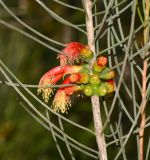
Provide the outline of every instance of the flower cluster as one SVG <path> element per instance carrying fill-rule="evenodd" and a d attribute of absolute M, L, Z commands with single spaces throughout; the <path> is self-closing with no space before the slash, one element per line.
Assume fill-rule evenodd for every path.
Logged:
<path fill-rule="evenodd" d="M 38 93 L 42 93 L 43 98 L 47 103 L 49 99 L 49 98 L 53 93 L 53 88 L 50 86 L 54 85 L 64 78 L 64 81 L 60 84 L 64 85 L 57 90 L 52 103 L 52 107 L 54 111 L 57 111 L 63 113 L 67 112 L 67 111 L 71 105 L 71 101 L 70 96 L 75 93 L 73 92 L 82 91 L 84 95 L 89 96 L 96 95 L 100 96 L 104 96 L 111 93 L 115 90 L 115 87 L 113 79 L 115 75 L 115 72 L 108 67 L 106 66 L 107 62 L 107 58 L 103 56 L 98 57 L 92 67 L 92 73 L 91 73 L 89 64 L 84 60 L 88 60 L 93 58 L 93 53 L 88 46 L 81 44 L 77 42 L 72 42 L 68 44 L 66 44 L 66 46 L 58 56 L 58 57 L 60 61 L 60 66 L 55 67 L 44 74 L 40 80 L 38 89 Z M 77 64 L 79 65 L 75 65 L 75 62 L 79 63 Z"/>

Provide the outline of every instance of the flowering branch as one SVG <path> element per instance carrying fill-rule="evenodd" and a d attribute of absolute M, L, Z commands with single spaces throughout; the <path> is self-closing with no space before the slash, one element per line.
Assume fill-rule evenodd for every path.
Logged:
<path fill-rule="evenodd" d="M 99 96 L 104 96 L 111 93 L 115 90 L 114 80 L 115 72 L 107 66 L 107 58 L 103 56 L 97 57 L 95 51 L 94 36 L 94 32 L 92 14 L 92 4 L 91 0 L 84 0 L 85 7 L 86 11 L 86 21 L 87 33 L 88 45 L 84 45 L 78 42 L 71 42 L 65 45 L 65 48 L 59 53 L 58 58 L 60 61 L 60 66 L 55 67 L 50 70 L 41 77 L 39 84 L 38 93 L 42 93 L 43 99 L 48 103 L 49 98 L 53 92 L 52 88 L 45 87 L 49 85 L 54 85 L 59 82 L 64 77 L 62 84 L 76 84 L 73 86 L 69 86 L 63 87 L 58 89 L 55 95 L 51 106 L 53 110 L 59 112 L 63 113 L 67 113 L 69 108 L 71 105 L 71 101 L 70 96 L 78 91 L 82 91 L 85 96 L 91 96 L 93 114 L 96 137 L 99 153 L 100 160 L 107 160 L 106 146 L 104 134 L 101 129 L 103 129 L 101 116 L 100 111 Z"/>
<path fill-rule="evenodd" d="M 100 160 L 107 160 L 106 144 L 105 141 L 104 133 L 102 133 L 102 127 L 103 129 L 101 116 L 100 109 L 99 97 L 95 95 L 91 97 L 92 106 L 94 122 L 95 127 L 96 137 L 99 152 L 99 156 Z M 86 16 L 86 24 L 87 32 L 88 44 L 92 51 L 95 53 L 95 48 L 94 35 L 94 31 L 92 15 L 92 1 L 90 0 L 84 0 L 84 3 L 87 15 Z M 95 56 L 91 62 L 91 67 L 94 63 L 94 62 L 96 55 Z"/>
<path fill-rule="evenodd" d="M 83 45 L 77 42 L 72 42 L 63 49 L 63 50 L 59 55 L 60 63 L 61 65 L 53 68 L 51 69 L 46 73 L 42 76 L 39 82 L 38 93 L 42 93 L 43 98 L 47 104 L 48 101 L 50 96 L 54 93 L 52 87 L 47 86 L 54 85 L 59 82 L 62 78 L 65 78 L 63 82 L 62 81 L 62 85 L 71 85 L 73 86 L 68 86 L 60 87 L 57 91 L 56 93 L 51 107 L 56 111 L 63 113 L 67 112 L 71 104 L 70 96 L 75 92 L 79 91 L 83 91 L 83 94 L 87 96 L 97 95 L 98 96 L 104 96 L 113 92 L 115 87 L 114 88 L 114 83 L 113 79 L 115 75 L 114 71 L 107 67 L 106 66 L 107 62 L 107 58 L 102 56 L 98 57 L 94 63 L 92 67 L 92 70 L 93 74 L 90 74 L 90 65 L 87 63 L 83 63 L 79 65 L 71 65 L 67 63 L 74 63 L 76 60 L 80 63 L 79 60 L 83 58 L 84 56 L 84 60 L 92 57 L 93 53 L 89 48 L 88 46 L 82 47 Z"/>

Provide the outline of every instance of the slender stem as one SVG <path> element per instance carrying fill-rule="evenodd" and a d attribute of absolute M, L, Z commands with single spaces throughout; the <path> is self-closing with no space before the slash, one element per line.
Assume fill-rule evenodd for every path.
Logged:
<path fill-rule="evenodd" d="M 144 128 L 145 124 L 146 116 L 145 110 L 147 101 L 146 96 L 146 91 L 147 77 L 148 61 L 146 58 L 148 54 L 148 49 L 145 49 L 145 58 L 143 62 L 142 79 L 142 99 L 143 103 L 141 104 L 142 106 L 141 105 L 142 110 L 141 111 L 141 118 L 139 134 L 140 140 L 139 142 L 140 160 L 144 160 Z M 144 37 L 144 44 L 148 44 L 147 43 L 149 39 L 149 28 L 148 24 L 147 24 L 144 29 L 143 35 Z M 146 0 L 145 15 L 145 21 L 147 21 L 149 17 L 150 5 L 150 1 L 148 0 Z"/>
<path fill-rule="evenodd" d="M 102 160 L 107 160 L 106 144 L 105 141 L 104 133 L 102 131 L 103 127 L 102 122 L 100 111 L 100 108 L 99 97 L 94 95 L 94 96 L 91 97 L 92 106 L 93 114 L 94 123 L 96 135 L 96 139 L 98 147 L 99 153 L 99 159 Z M 92 15 L 92 1 L 90 0 L 84 0 L 84 6 L 86 10 L 86 22 L 87 34 L 88 44 L 92 51 L 93 51 L 94 55 L 94 57 L 92 61 L 90 62 L 92 67 L 92 65 L 93 63 L 96 58 L 95 49 L 94 35 L 94 31 Z"/>
<path fill-rule="evenodd" d="M 141 116 L 140 128 L 139 132 L 140 142 L 139 140 L 140 146 L 139 144 L 140 150 L 140 160 L 144 160 L 144 129 L 146 116 L 145 109 L 147 101 L 146 98 L 146 86 L 147 80 L 146 76 L 148 66 L 147 68 L 147 62 L 145 59 L 143 63 L 142 79 L 142 100 L 144 102 L 140 105 L 142 105 Z"/>

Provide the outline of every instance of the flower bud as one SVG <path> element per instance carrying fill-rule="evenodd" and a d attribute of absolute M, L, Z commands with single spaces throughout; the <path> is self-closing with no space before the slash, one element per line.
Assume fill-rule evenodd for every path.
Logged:
<path fill-rule="evenodd" d="M 93 91 L 93 95 L 97 95 L 97 90 L 99 86 L 99 85 L 92 84 L 91 86 Z"/>
<path fill-rule="evenodd" d="M 97 88 L 97 92 L 98 96 L 104 96 L 108 93 L 107 88 L 104 84 L 105 83 L 101 83 L 101 85 Z"/>
<path fill-rule="evenodd" d="M 80 78 L 78 73 L 73 73 L 75 74 L 71 74 L 70 79 L 71 82 L 74 83 L 78 81 L 79 79 Z"/>
<path fill-rule="evenodd" d="M 94 58 L 93 57 L 93 52 L 88 48 L 90 47 L 84 47 L 86 48 L 82 48 L 80 51 L 80 54 L 81 58 L 90 59 Z"/>
<path fill-rule="evenodd" d="M 106 66 L 107 62 L 107 57 L 101 56 L 97 58 L 97 63 L 98 65 L 104 67 L 102 66 Z"/>
<path fill-rule="evenodd" d="M 92 85 L 96 85 L 100 84 L 100 80 L 98 75 L 96 74 L 94 74 L 90 76 L 90 82 Z"/>
<path fill-rule="evenodd" d="M 89 82 L 89 74 L 87 73 L 81 72 L 83 73 L 79 73 L 79 77 L 80 77 L 78 81 L 76 82 L 80 84 L 81 83 L 85 84 Z"/>
<path fill-rule="evenodd" d="M 108 80 L 110 81 L 104 82 L 105 87 L 106 86 L 108 94 L 109 93 L 110 93 L 114 92 L 115 88 L 115 85 L 113 80 Z"/>
<path fill-rule="evenodd" d="M 91 86 L 90 85 L 86 85 L 83 90 L 84 95 L 88 96 L 92 96 L 93 94 L 93 90 Z"/>
<path fill-rule="evenodd" d="M 112 70 L 108 72 L 104 72 L 100 73 L 99 77 L 103 79 L 107 79 L 105 80 L 111 79 L 115 77 L 115 72 Z"/>
<path fill-rule="evenodd" d="M 100 66 L 96 63 L 98 62 L 95 62 L 92 67 L 93 72 L 98 72 L 98 73 L 102 71 L 105 67 L 106 66 Z"/>

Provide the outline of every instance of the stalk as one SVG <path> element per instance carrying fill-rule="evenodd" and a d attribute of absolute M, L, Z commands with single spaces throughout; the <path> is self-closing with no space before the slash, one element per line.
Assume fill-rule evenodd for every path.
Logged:
<path fill-rule="evenodd" d="M 95 95 L 91 97 L 92 108 L 93 114 L 94 124 L 96 136 L 97 146 L 98 144 L 99 158 L 101 160 L 107 160 L 106 142 L 105 141 L 104 133 L 102 132 L 103 128 L 101 116 L 100 110 L 100 106 L 99 97 Z M 94 53 L 94 57 L 90 62 L 90 64 L 91 68 L 96 58 L 95 49 L 94 32 L 93 22 L 92 13 L 92 0 L 83 0 L 86 13 L 86 22 L 87 36 L 88 44 L 90 48 L 93 52 Z"/>
<path fill-rule="evenodd" d="M 145 110 L 147 102 L 146 96 L 146 92 L 147 78 L 148 62 L 147 57 L 149 53 L 148 54 L 148 49 L 145 50 L 143 65 L 142 76 L 142 100 L 141 109 L 142 107 L 141 112 L 141 118 L 139 134 L 140 139 L 139 140 L 139 145 L 140 149 L 139 147 L 140 155 L 140 160 L 144 160 L 144 130 L 146 115 Z M 144 29 L 143 35 L 144 37 L 144 44 L 146 45 L 149 39 L 149 28 L 148 24 L 147 24 Z M 148 21 L 149 17 L 150 5 L 150 1 L 148 0 L 146 0 L 145 15 L 145 22 Z"/>

